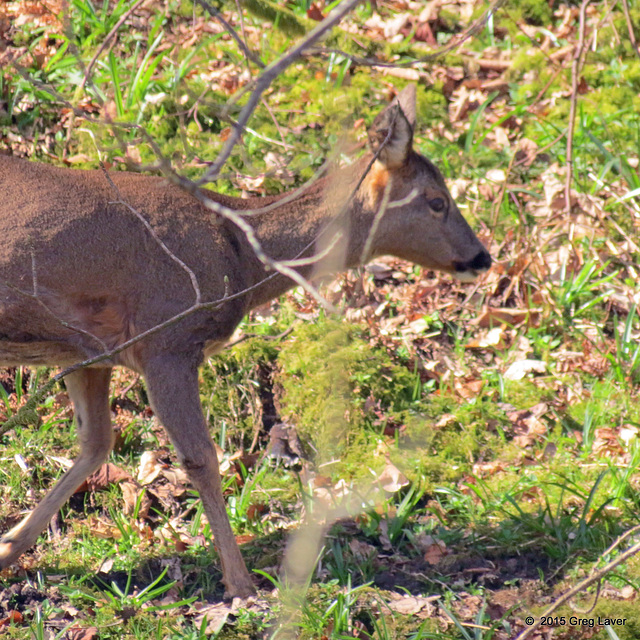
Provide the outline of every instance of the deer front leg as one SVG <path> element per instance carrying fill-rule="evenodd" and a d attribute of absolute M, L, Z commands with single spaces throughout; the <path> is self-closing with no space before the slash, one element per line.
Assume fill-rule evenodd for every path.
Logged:
<path fill-rule="evenodd" d="M 107 459 L 112 448 L 114 435 L 111 425 L 109 402 L 109 385 L 111 369 L 82 369 L 68 375 L 65 379 L 66 386 L 74 406 L 77 428 L 80 444 L 80 453 L 73 465 L 58 481 L 46 496 L 31 513 L 0 539 L 0 568 L 5 568 L 36 542 L 39 536 L 62 506 L 86 479 L 92 473 Z"/>
<path fill-rule="evenodd" d="M 199 397 L 197 367 L 192 361 L 186 358 L 159 356 L 143 367 L 152 406 L 156 414 L 170 436 L 180 461 L 193 485 L 199 493 L 214 537 L 214 543 L 221 561 L 226 598 L 245 597 L 254 594 L 255 590 L 231 528 L 225 506 L 217 457 L 202 411 Z"/>

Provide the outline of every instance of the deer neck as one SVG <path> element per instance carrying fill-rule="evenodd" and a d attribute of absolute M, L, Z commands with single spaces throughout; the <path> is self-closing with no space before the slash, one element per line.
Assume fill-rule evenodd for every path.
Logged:
<path fill-rule="evenodd" d="M 269 211 L 252 215 L 249 219 L 259 243 L 267 256 L 280 262 L 308 259 L 308 263 L 295 265 L 295 270 L 306 279 L 314 280 L 361 264 L 368 231 L 374 214 L 369 212 L 360 192 L 345 206 L 367 164 L 366 158 L 344 170 L 344 175 L 331 175 L 319 180 L 291 201 L 286 193 L 280 198 L 284 203 Z M 251 295 L 251 309 L 280 296 L 295 285 L 291 278 L 275 273 L 256 258 L 251 279 L 255 288 Z M 258 209 L 262 206 L 263 199 L 257 198 L 248 203 L 251 208 Z"/>

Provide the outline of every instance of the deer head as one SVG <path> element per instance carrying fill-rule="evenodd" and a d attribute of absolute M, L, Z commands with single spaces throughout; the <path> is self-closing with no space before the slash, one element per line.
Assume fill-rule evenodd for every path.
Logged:
<path fill-rule="evenodd" d="M 472 280 L 491 266 L 491 257 L 469 226 L 450 195 L 442 175 L 432 162 L 413 149 L 413 136 L 416 117 L 416 85 L 410 85 L 401 92 L 390 105 L 377 116 L 368 132 L 370 148 L 377 157 L 363 185 L 365 206 L 369 215 L 381 215 L 375 236 L 371 243 L 371 256 L 389 254 L 412 261 L 424 267 L 450 273 L 464 281 Z M 380 209 L 386 205 L 386 209 L 381 214 Z"/>

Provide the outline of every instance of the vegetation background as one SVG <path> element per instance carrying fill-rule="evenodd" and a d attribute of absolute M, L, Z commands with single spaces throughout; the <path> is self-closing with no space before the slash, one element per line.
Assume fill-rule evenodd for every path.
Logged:
<path fill-rule="evenodd" d="M 231 348 L 202 369 L 202 400 L 222 457 L 230 517 L 261 590 L 256 601 L 223 604 L 215 555 L 205 544 L 209 528 L 163 432 L 150 413 L 143 384 L 131 373 L 119 371 L 111 392 L 118 444 L 110 462 L 77 493 L 37 547 L 0 575 L 0 628 L 8 638 L 267 638 L 288 618 L 280 637 L 320 638 L 507 639 L 519 634 L 568 588 L 629 548 L 639 523 L 640 336 L 638 275 L 640 206 L 640 3 L 636 0 L 583 1 L 525 0 L 488 4 L 478 0 L 382 0 L 360 5 L 326 38 L 274 78 L 214 187 L 228 193 L 272 194 L 305 183 L 348 132 L 345 152 L 358 154 L 373 116 L 409 81 L 419 84 L 416 147 L 440 166 L 460 207 L 497 260 L 492 271 L 471 286 L 388 258 L 340 276 L 320 289 L 343 317 L 330 317 L 301 288 L 246 318 Z M 324 2 L 249 0 L 192 3 L 187 0 L 0 0 L 0 152 L 73 167 L 153 165 L 163 156 L 184 176 L 199 177 L 219 153 L 261 67 L 278 59 L 332 8 Z M 39 424 L 18 426 L 2 436 L 0 518 L 3 532 L 32 507 L 73 458 L 72 414 L 62 385 L 38 405 Z M 535 628 L 529 638 L 640 638 L 640 560 L 633 556 L 553 612 L 557 625 Z M 330 528 L 306 594 L 289 592 L 277 575 L 287 537 L 304 515 L 347 496 L 357 496 L 362 507 Z M 12 416 L 51 372 L 22 368 L 1 371 L 1 418 Z M 601 625 L 604 619 L 626 619 L 624 625 Z"/>

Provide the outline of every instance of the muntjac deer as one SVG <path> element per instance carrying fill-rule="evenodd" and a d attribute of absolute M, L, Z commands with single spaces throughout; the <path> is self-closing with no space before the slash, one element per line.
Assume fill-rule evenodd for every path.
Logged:
<path fill-rule="evenodd" d="M 255 591 L 226 515 L 216 455 L 200 405 L 197 370 L 205 355 L 221 348 L 247 312 L 280 295 L 295 284 L 291 279 L 269 269 L 257 256 L 244 231 L 228 219 L 212 214 L 196 196 L 162 178 L 123 172 L 85 171 L 60 168 L 0 155 L 0 365 L 71 365 L 109 351 L 194 305 L 194 276 L 203 301 L 224 300 L 220 305 L 197 311 L 95 366 L 75 370 L 64 379 L 73 403 L 80 443 L 80 455 L 36 508 L 0 540 L 0 569 L 8 566 L 33 544 L 65 501 L 108 458 L 114 439 L 110 418 L 109 385 L 112 366 L 130 367 L 144 376 L 154 411 L 166 429 L 192 484 L 199 491 L 219 555 L 227 597 L 246 596 Z M 276 261 L 285 261 L 322 253 L 322 262 L 334 271 L 351 267 L 385 253 L 470 280 L 490 267 L 492 260 L 455 205 L 436 166 L 412 149 L 415 120 L 415 87 L 408 87 L 378 115 L 369 131 L 370 154 L 351 166 L 321 179 L 297 195 L 240 199 L 202 189 L 200 194 L 238 213 L 272 207 L 244 217 L 266 254 Z M 339 209 L 346 230 L 344 243 L 326 243 L 320 250 L 316 241 L 331 226 Z M 350 203 L 336 202 L 339 184 L 355 189 L 376 153 L 377 157 Z M 305 278 L 317 274 L 318 264 L 298 260 L 294 269 Z"/>

